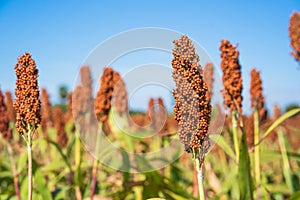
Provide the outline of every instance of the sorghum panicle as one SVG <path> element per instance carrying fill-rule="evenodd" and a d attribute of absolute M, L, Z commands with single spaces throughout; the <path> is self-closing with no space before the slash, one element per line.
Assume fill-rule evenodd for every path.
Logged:
<path fill-rule="evenodd" d="M 119 81 L 116 82 L 113 91 L 114 91 L 113 94 L 114 94 L 112 100 L 116 110 L 119 115 L 123 115 L 124 113 L 128 112 L 128 99 L 127 95 L 126 86 L 122 78 L 119 75 Z"/>
<path fill-rule="evenodd" d="M 5 104 L 7 109 L 8 117 L 10 122 L 15 122 L 16 115 L 15 110 L 13 107 L 13 101 L 11 92 L 7 91 L 5 93 Z"/>
<path fill-rule="evenodd" d="M 282 114 L 282 112 L 279 106 L 280 105 L 275 104 L 273 108 L 273 119 L 275 120 L 279 118 Z"/>
<path fill-rule="evenodd" d="M 41 97 L 41 117 L 42 115 L 41 125 L 43 132 L 46 132 L 48 128 L 50 128 L 52 125 L 52 109 L 47 90 L 44 88 L 42 88 Z"/>
<path fill-rule="evenodd" d="M 35 61 L 31 57 L 30 53 L 26 52 L 25 54 L 19 57 L 18 61 L 15 66 L 15 72 L 17 77 L 15 93 L 16 97 L 14 103 L 14 107 L 16 111 L 16 128 L 18 132 L 22 135 L 30 131 L 29 129 L 33 130 L 37 128 L 40 123 L 41 119 L 40 111 L 41 105 L 39 98 L 38 73 Z"/>
<path fill-rule="evenodd" d="M 266 119 L 266 110 L 264 104 L 265 104 L 264 100 L 262 82 L 260 75 L 260 72 L 255 69 L 251 69 L 250 92 L 251 108 L 256 108 L 259 114 L 260 120 L 262 120 Z"/>
<path fill-rule="evenodd" d="M 156 121 L 155 112 L 155 104 L 154 100 L 155 102 L 154 98 L 151 97 L 148 102 L 148 106 L 146 115 L 144 124 L 149 124 L 151 121 L 151 128 L 154 129 L 155 129 L 155 122 L 156 124 L 155 119 Z"/>
<path fill-rule="evenodd" d="M 203 71 L 203 75 L 204 75 L 203 77 L 206 84 L 208 88 L 207 96 L 209 100 L 210 103 L 211 99 L 211 98 L 213 94 L 213 90 L 214 76 L 214 70 L 213 63 L 207 63 L 205 66 L 204 70 Z"/>
<path fill-rule="evenodd" d="M 87 66 L 82 66 L 80 70 L 80 74 L 82 89 L 82 104 L 81 104 L 83 112 L 88 113 L 91 111 L 92 107 L 93 100 L 92 95 L 92 78 L 90 68 Z"/>
<path fill-rule="evenodd" d="M 79 122 L 84 118 L 84 114 L 82 108 L 83 103 L 84 99 L 83 100 L 82 90 L 83 90 L 81 85 L 77 85 L 74 90 L 73 92 L 72 99 L 72 114 L 75 120 Z"/>
<path fill-rule="evenodd" d="M 12 137 L 12 131 L 10 127 L 9 126 L 9 121 L 8 114 L 6 106 L 4 102 L 4 97 L 2 92 L 0 89 L 0 133 L 1 133 L 3 138 L 7 140 L 10 140 Z"/>
<path fill-rule="evenodd" d="M 236 46 L 234 46 L 227 40 L 222 40 L 221 43 L 220 47 L 221 53 L 221 68 L 223 72 L 223 76 L 222 79 L 224 87 L 222 91 L 224 100 L 224 105 L 232 111 L 238 111 L 241 115 L 242 111 L 242 88 L 243 90 L 242 81 L 241 66 L 240 66 L 238 58 L 239 56 L 239 52 L 240 51 L 236 50 Z"/>
<path fill-rule="evenodd" d="M 294 12 L 291 16 L 290 19 L 289 30 L 290 44 L 292 46 L 293 50 L 291 53 L 294 58 L 300 63 L 300 15 L 298 12 Z"/>
<path fill-rule="evenodd" d="M 199 57 L 195 52 L 194 46 L 187 36 L 183 35 L 180 39 L 174 41 L 175 47 L 173 50 L 173 56 L 172 65 L 174 70 L 172 75 L 177 87 L 174 89 L 173 94 L 176 102 L 174 108 L 175 118 L 178 122 L 179 126 L 179 137 L 181 141 L 185 146 L 185 150 L 189 152 L 192 148 L 198 150 L 208 138 L 208 131 L 211 114 L 211 106 L 207 94 L 208 89 L 206 84 L 203 79 L 203 72 L 202 68 L 198 63 Z"/>
<path fill-rule="evenodd" d="M 73 104 L 72 99 L 72 94 L 74 93 L 70 92 L 67 97 L 67 111 L 65 115 L 65 121 L 67 122 L 72 119 L 72 108 Z"/>
<path fill-rule="evenodd" d="M 168 126 L 167 119 L 168 115 L 162 98 L 159 97 L 157 100 L 158 101 L 157 118 L 156 116 L 158 123 L 156 123 L 156 130 L 159 130 L 159 133 L 162 134 L 167 133 L 168 131 Z"/>
<path fill-rule="evenodd" d="M 68 140 L 68 138 L 65 131 L 65 127 L 64 114 L 60 107 L 55 107 L 54 110 L 53 114 L 54 120 L 54 126 L 57 132 L 57 143 L 62 147 L 63 147 L 67 144 Z"/>
<path fill-rule="evenodd" d="M 104 68 L 104 69 L 102 77 L 100 79 L 100 88 L 97 93 L 96 99 L 95 100 L 94 111 L 97 117 L 98 121 L 105 122 L 108 118 L 109 112 L 111 108 L 111 100 L 115 84 L 120 81 L 120 75 L 110 67 L 109 67 Z"/>

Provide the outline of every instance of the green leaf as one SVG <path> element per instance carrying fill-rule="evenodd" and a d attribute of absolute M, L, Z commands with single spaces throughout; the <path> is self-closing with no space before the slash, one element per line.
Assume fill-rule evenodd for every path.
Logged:
<path fill-rule="evenodd" d="M 279 128 L 278 133 L 279 145 L 281 152 L 282 159 L 283 163 L 283 169 L 282 167 L 284 177 L 288 187 L 289 187 L 290 191 L 293 192 L 294 188 L 292 180 L 290 164 L 289 163 L 289 159 L 287 154 L 287 150 L 286 147 L 284 134 L 281 128 L 280 130 Z"/>
<path fill-rule="evenodd" d="M 250 169 L 251 169 L 249 156 L 246 138 L 246 134 L 245 131 L 242 131 L 242 137 L 240 147 L 239 163 L 238 170 L 238 179 L 240 191 L 240 200 L 249 200 L 249 199 L 253 200 L 253 183 Z"/>
<path fill-rule="evenodd" d="M 72 169 L 71 166 L 69 163 L 67 158 L 64 154 L 61 149 L 58 145 L 58 144 L 51 140 L 47 140 L 49 143 L 56 147 L 56 148 L 61 156 L 65 162 L 71 173 Z"/>
<path fill-rule="evenodd" d="M 235 160 L 235 156 L 233 151 L 230 147 L 226 142 L 223 136 L 222 135 L 212 134 L 209 136 L 211 140 L 218 144 L 225 152 L 228 155 L 234 160 Z"/>
<path fill-rule="evenodd" d="M 0 171 L 0 180 L 6 178 L 13 178 L 13 175 L 11 171 Z"/>
<path fill-rule="evenodd" d="M 299 112 L 300 112 L 300 108 L 296 108 L 298 109 L 294 109 L 287 112 L 277 119 L 267 130 L 264 134 L 262 139 L 256 144 L 254 145 L 257 145 L 261 143 L 271 132 L 285 120 L 288 119 L 288 118 L 293 116 Z"/>
<path fill-rule="evenodd" d="M 288 200 L 299 200 L 300 198 L 300 190 L 298 191 L 291 196 Z"/>
<path fill-rule="evenodd" d="M 17 170 L 19 174 L 23 169 L 27 169 L 27 156 L 28 158 L 27 153 L 27 151 L 24 151 L 20 156 L 18 161 L 18 165 Z"/>
<path fill-rule="evenodd" d="M 33 182 L 35 187 L 37 191 L 42 197 L 44 199 L 51 200 L 52 198 L 51 193 L 49 189 L 46 184 L 44 176 L 38 171 L 40 170 L 36 170 L 36 171 L 34 175 L 34 182 Z"/>

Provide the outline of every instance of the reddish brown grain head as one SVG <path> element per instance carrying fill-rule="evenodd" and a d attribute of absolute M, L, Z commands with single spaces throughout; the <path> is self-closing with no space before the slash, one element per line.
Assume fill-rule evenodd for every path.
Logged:
<path fill-rule="evenodd" d="M 94 110 L 97 117 L 98 121 L 105 122 L 108 118 L 109 112 L 111 108 L 111 101 L 114 88 L 115 84 L 119 82 L 120 79 L 120 75 L 110 67 L 109 67 L 104 68 L 104 69 L 102 77 L 100 79 L 100 88 L 97 93 L 97 97 L 96 95 Z"/>
<path fill-rule="evenodd" d="M 0 133 L 4 139 L 9 140 L 12 138 L 12 131 L 10 127 L 9 126 L 9 119 L 7 110 L 6 106 L 4 102 L 4 97 L 2 92 L 0 89 Z"/>
<path fill-rule="evenodd" d="M 250 93 L 251 107 L 257 110 L 259 114 L 260 120 L 262 120 L 266 119 L 266 115 L 267 113 L 264 105 L 265 103 L 263 93 L 262 81 L 261 79 L 260 72 L 255 69 L 252 69 L 250 75 L 251 75 L 250 86 Z"/>
<path fill-rule="evenodd" d="M 41 117 L 42 115 L 41 125 L 43 132 L 46 132 L 48 128 L 50 128 L 52 125 L 52 109 L 47 90 L 44 88 L 42 88 L 41 97 Z"/>
<path fill-rule="evenodd" d="M 179 126 L 179 137 L 181 141 L 185 146 L 186 151 L 188 152 L 192 149 L 199 150 L 208 138 L 208 131 L 211 114 L 211 107 L 207 93 L 208 89 L 206 84 L 203 79 L 203 72 L 202 67 L 198 64 L 199 58 L 190 39 L 184 35 L 179 39 L 174 41 L 175 47 L 173 50 L 173 61 L 172 59 L 173 73 L 172 75 L 177 87 L 174 89 L 173 94 L 176 102 L 174 108 L 175 118 L 178 122 Z"/>
<path fill-rule="evenodd" d="M 128 98 L 126 89 L 126 85 L 120 75 L 119 77 L 115 77 L 120 80 L 115 80 L 116 82 L 113 91 L 114 91 L 113 94 L 112 102 L 115 107 L 117 113 L 122 116 L 123 114 L 128 112 Z"/>
<path fill-rule="evenodd" d="M 67 111 L 65 115 L 65 121 L 67 122 L 71 120 L 72 118 L 72 105 L 73 107 L 72 94 L 74 93 L 70 92 L 67 97 Z"/>
<path fill-rule="evenodd" d="M 214 70 L 213 63 L 207 63 L 205 66 L 204 70 L 203 71 L 203 75 L 204 75 L 203 77 L 206 84 L 208 88 L 208 91 L 207 96 L 210 102 L 211 100 L 211 98 L 213 94 L 213 90 L 214 76 Z"/>
<path fill-rule="evenodd" d="M 300 15 L 299 13 L 295 11 L 291 16 L 290 18 L 289 29 L 290 44 L 293 49 L 293 50 L 291 53 L 294 58 L 300 63 Z"/>
<path fill-rule="evenodd" d="M 53 114 L 54 120 L 54 125 L 55 129 L 57 132 L 57 143 L 62 147 L 66 146 L 67 142 L 68 142 L 68 138 L 65 131 L 65 127 L 64 114 L 60 107 L 55 107 L 54 110 Z"/>
<path fill-rule="evenodd" d="M 16 97 L 14 103 L 14 107 L 16 111 L 16 129 L 20 134 L 24 134 L 28 133 L 29 129 L 33 130 L 37 128 L 40 123 L 41 119 L 40 113 L 41 105 L 39 98 L 38 73 L 35 61 L 31 57 L 30 53 L 26 52 L 25 54 L 19 57 L 18 61 L 15 66 L 15 72 L 17 77 L 16 84 L 15 93 Z"/>
<path fill-rule="evenodd" d="M 81 107 L 82 105 L 82 111 L 89 114 L 92 109 L 93 98 L 92 97 L 92 78 L 90 68 L 87 66 L 82 66 L 80 70 L 80 74 L 82 90 L 81 92 L 82 98 Z"/>
<path fill-rule="evenodd" d="M 245 126 L 246 134 L 246 138 L 248 146 L 253 146 L 254 142 L 254 118 L 252 113 L 250 116 L 246 117 L 244 117 Z"/>
<path fill-rule="evenodd" d="M 83 90 L 81 85 L 77 85 L 74 90 L 72 97 L 73 101 L 72 99 L 72 112 L 74 119 L 78 120 L 79 122 L 81 117 L 82 119 L 83 117 L 82 105 L 84 100 L 82 94 L 82 90 Z"/>
<path fill-rule="evenodd" d="M 281 107 L 280 109 L 279 105 L 275 104 L 273 108 L 273 119 L 275 120 L 279 118 L 282 114 Z"/>
<path fill-rule="evenodd" d="M 160 131 L 159 132 L 159 134 L 166 134 L 168 131 L 168 125 L 167 120 L 168 116 L 167 111 L 164 104 L 163 99 L 159 97 L 157 100 L 158 104 L 157 112 L 156 116 L 157 116 L 156 130 Z"/>
<path fill-rule="evenodd" d="M 16 115 L 15 110 L 13 107 L 13 101 L 11 92 L 7 91 L 5 93 L 5 104 L 7 108 L 8 117 L 10 122 L 15 122 Z"/>
<path fill-rule="evenodd" d="M 232 111 L 236 111 L 241 114 L 242 112 L 242 88 L 243 90 L 242 81 L 241 66 L 240 66 L 238 58 L 239 56 L 239 52 L 240 51 L 236 50 L 236 46 L 234 46 L 227 40 L 222 40 L 221 43 L 220 47 L 221 53 L 221 68 L 223 72 L 223 76 L 222 79 L 224 87 L 222 91 L 224 100 L 224 104 L 226 108 L 228 108 Z"/>

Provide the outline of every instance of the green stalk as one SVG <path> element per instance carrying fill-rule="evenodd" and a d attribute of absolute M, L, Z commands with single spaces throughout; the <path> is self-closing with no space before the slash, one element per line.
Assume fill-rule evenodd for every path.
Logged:
<path fill-rule="evenodd" d="M 193 151 L 193 156 L 196 168 L 197 174 L 198 186 L 199 196 L 199 200 L 205 200 L 204 186 L 203 177 L 203 168 L 204 154 L 200 148 L 199 152 L 197 152 L 194 148 Z"/>
<path fill-rule="evenodd" d="M 98 161 L 97 156 L 99 155 L 100 147 L 100 138 L 99 140 L 100 136 L 98 135 L 97 134 L 96 143 L 95 155 L 94 159 L 92 173 L 92 178 L 90 194 L 90 199 L 93 200 L 93 198 L 96 186 L 97 180 L 98 165 Z M 98 134 L 101 134 L 102 128 L 102 122 L 99 126 L 98 130 L 101 132 Z"/>
<path fill-rule="evenodd" d="M 31 129 L 28 130 L 30 130 L 27 134 L 28 140 L 26 141 L 27 143 L 28 162 L 28 200 L 32 200 L 32 136 L 31 132 L 32 133 Z"/>
<path fill-rule="evenodd" d="M 257 186 L 260 186 L 260 154 L 260 150 L 259 145 L 258 145 L 254 147 L 254 156 L 255 174 L 255 179 Z M 259 141 L 259 118 L 257 109 L 255 109 L 253 115 L 254 113 L 254 144 L 258 143 Z"/>
<path fill-rule="evenodd" d="M 283 163 L 283 173 L 287 184 L 289 189 L 290 189 L 290 192 L 294 192 L 294 189 L 292 181 L 291 170 L 287 153 L 286 145 L 285 144 L 284 133 L 282 129 L 280 127 L 278 131 L 279 140 L 279 144 L 281 152 L 282 159 Z"/>
<path fill-rule="evenodd" d="M 76 196 L 77 200 L 81 200 L 82 199 L 82 195 L 80 189 L 80 169 L 81 161 L 80 142 L 79 133 L 77 133 L 75 137 L 75 179 L 76 187 L 75 185 Z"/>
<path fill-rule="evenodd" d="M 236 160 L 238 163 L 239 159 L 239 148 L 238 133 L 237 115 L 237 112 L 236 111 L 232 111 L 232 117 L 231 115 L 232 121 L 232 127 L 233 137 L 235 150 L 236 156 Z"/>

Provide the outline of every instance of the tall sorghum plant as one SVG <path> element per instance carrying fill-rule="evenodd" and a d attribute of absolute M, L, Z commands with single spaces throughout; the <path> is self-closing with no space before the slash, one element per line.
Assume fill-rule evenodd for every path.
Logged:
<path fill-rule="evenodd" d="M 250 75 L 251 75 L 250 86 L 251 107 L 253 108 L 253 122 L 254 132 L 253 130 L 254 136 L 254 144 L 258 143 L 259 141 L 260 134 L 259 133 L 259 123 L 266 118 L 266 110 L 264 106 L 264 100 L 262 82 L 260 75 L 260 72 L 255 69 L 252 69 Z M 255 179 L 257 187 L 261 186 L 260 185 L 260 152 L 259 145 L 258 145 L 254 147 L 254 159 Z"/>
<path fill-rule="evenodd" d="M 183 35 L 182 37 L 174 41 L 175 47 L 172 52 L 174 57 L 172 61 L 173 71 L 172 75 L 175 82 L 176 86 L 173 92 L 173 95 L 176 101 L 174 106 L 175 118 L 178 122 L 179 126 L 179 139 L 184 144 L 186 152 L 192 153 L 197 171 L 199 194 L 199 199 L 205 199 L 203 180 L 203 164 L 206 152 L 209 146 L 208 135 L 209 122 L 211 117 L 211 107 L 207 93 L 208 89 L 206 84 L 203 79 L 203 74 L 202 67 L 198 64 L 199 60 L 199 56 L 195 52 L 194 46 L 191 41 L 187 36 Z"/>
<path fill-rule="evenodd" d="M 238 58 L 240 52 L 236 50 L 236 46 L 234 46 L 227 40 L 222 40 L 220 45 L 221 55 L 221 68 L 223 73 L 222 82 L 223 80 L 224 89 L 222 90 L 224 101 L 225 108 L 227 108 L 230 110 L 232 119 L 232 127 L 234 143 L 236 155 L 238 161 L 239 155 L 238 129 L 238 119 L 242 112 L 242 88 L 243 90 L 242 81 L 241 67 Z"/>
<path fill-rule="evenodd" d="M 116 109 L 119 114 L 125 113 L 127 109 L 127 105 L 123 105 L 123 103 L 127 103 L 127 93 L 120 90 L 125 88 L 123 81 L 120 82 L 121 78 L 119 74 L 110 67 L 105 67 L 103 73 L 100 79 L 100 87 L 97 93 L 94 105 L 94 111 L 98 121 L 99 125 L 99 131 L 102 131 L 103 123 L 107 123 L 108 126 L 109 115 L 111 108 L 112 98 L 116 84 L 118 84 L 118 92 L 120 96 L 115 96 L 116 99 L 114 99 L 116 105 Z M 90 194 L 90 199 L 93 199 L 95 191 L 97 179 L 98 163 L 98 159 L 94 158 L 92 174 L 92 180 Z M 95 152 L 97 157 L 98 155 L 100 146 L 99 145 L 99 138 L 97 134 Z M 117 99 L 121 102 L 116 102 Z"/>
<path fill-rule="evenodd" d="M 32 139 L 35 132 L 41 121 L 40 111 L 41 105 L 39 98 L 38 72 L 35 61 L 31 57 L 30 53 L 26 52 L 25 54 L 19 57 L 18 61 L 15 66 L 15 72 L 17 77 L 16 84 L 15 92 L 16 98 L 14 102 L 14 107 L 16 111 L 16 121 L 15 125 L 17 130 L 22 137 L 25 141 L 27 145 L 28 161 L 28 199 L 31 200 L 32 198 Z"/>

